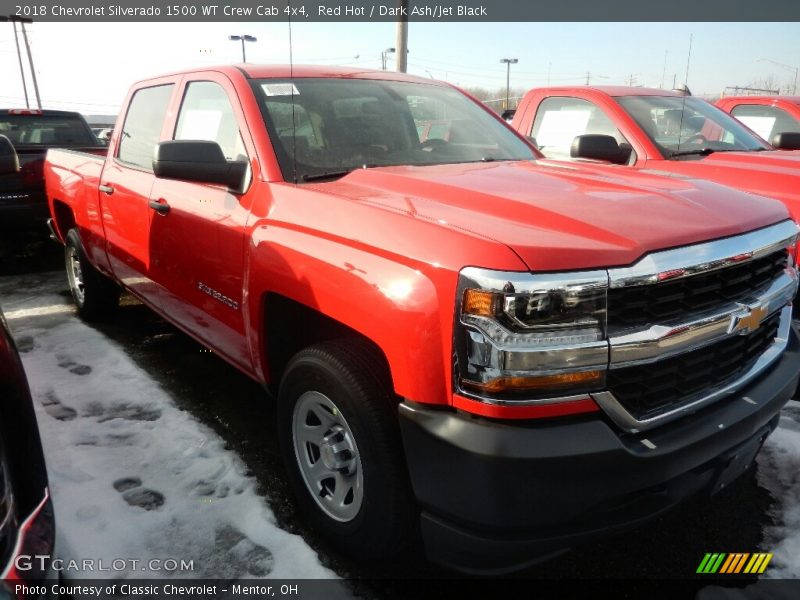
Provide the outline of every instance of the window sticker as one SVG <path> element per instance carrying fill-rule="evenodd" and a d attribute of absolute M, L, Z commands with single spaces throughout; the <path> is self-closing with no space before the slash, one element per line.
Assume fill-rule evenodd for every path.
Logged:
<path fill-rule="evenodd" d="M 293 83 L 264 83 L 260 85 L 266 96 L 282 96 L 299 95 L 299 92 Z"/>
<path fill-rule="evenodd" d="M 188 110 L 183 116 L 181 122 L 180 139 L 208 140 L 215 141 L 219 131 L 221 119 L 221 112 L 217 110 Z"/>
<path fill-rule="evenodd" d="M 585 134 L 591 111 L 587 110 L 564 110 L 562 111 L 549 111 L 545 113 L 536 136 L 537 142 L 541 148 L 561 149 L 568 150 L 576 136 Z"/>
<path fill-rule="evenodd" d="M 738 119 L 763 139 L 768 140 L 776 121 L 776 117 L 760 116 L 737 116 Z"/>

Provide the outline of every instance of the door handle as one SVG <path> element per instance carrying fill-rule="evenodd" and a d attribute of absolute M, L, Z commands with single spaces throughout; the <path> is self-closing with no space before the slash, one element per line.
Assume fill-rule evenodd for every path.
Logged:
<path fill-rule="evenodd" d="M 115 189 L 111 186 L 103 184 L 101 184 L 97 187 L 99 191 L 108 195 L 109 195 L 113 194 L 114 190 Z"/>
<path fill-rule="evenodd" d="M 161 215 L 165 215 L 170 211 L 170 207 L 163 198 L 158 200 L 150 200 L 149 203 L 150 208 L 154 210 Z"/>

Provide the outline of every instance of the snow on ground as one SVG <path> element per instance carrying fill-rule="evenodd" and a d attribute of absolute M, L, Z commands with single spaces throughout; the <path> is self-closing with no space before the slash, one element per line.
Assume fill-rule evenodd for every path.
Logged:
<path fill-rule="evenodd" d="M 169 395 L 127 356 L 124 350 L 74 316 L 64 295 L 62 277 L 51 276 L 0 280 L 0 299 L 18 343 L 30 384 L 46 454 L 57 523 L 58 550 L 63 559 L 103 559 L 107 566 L 114 559 L 136 559 L 142 562 L 124 572 L 67 574 L 80 577 L 128 576 L 132 577 L 287 578 L 333 578 L 335 574 L 321 565 L 315 552 L 299 537 L 278 528 L 267 502 L 256 493 L 256 481 L 246 475 L 243 463 L 213 431 L 186 412 L 179 410 Z M 150 558 L 194 560 L 194 571 L 173 573 L 146 571 Z"/>
<path fill-rule="evenodd" d="M 800 579 L 800 403 L 792 400 L 783 410 L 779 426 L 768 439 L 758 458 L 758 479 L 760 484 L 770 490 L 776 501 L 772 516 L 776 525 L 766 528 L 762 550 L 775 553 L 765 575 L 770 577 L 792 579 Z"/>

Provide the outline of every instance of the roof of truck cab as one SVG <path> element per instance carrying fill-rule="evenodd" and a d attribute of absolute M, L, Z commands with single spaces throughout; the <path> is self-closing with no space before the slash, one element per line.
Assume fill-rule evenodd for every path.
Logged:
<path fill-rule="evenodd" d="M 751 101 L 749 102 L 758 101 L 782 101 L 800 105 L 800 96 L 784 95 L 747 95 L 745 96 L 726 96 L 719 99 L 722 101 Z"/>
<path fill-rule="evenodd" d="M 410 75 L 393 71 L 387 71 L 348 67 L 320 65 L 256 64 L 246 63 L 213 66 L 188 69 L 159 76 L 165 77 L 212 71 L 224 73 L 228 75 L 243 74 L 247 77 L 255 79 L 264 78 L 341 78 L 364 79 L 377 79 L 445 85 L 445 84 L 429 78 Z M 158 78 L 146 78 L 145 81 Z"/>
<path fill-rule="evenodd" d="M 548 86 L 542 89 L 555 92 L 568 92 L 572 93 L 589 90 L 606 94 L 610 96 L 675 96 L 680 97 L 683 95 L 672 90 L 653 88 L 618 86 Z"/>

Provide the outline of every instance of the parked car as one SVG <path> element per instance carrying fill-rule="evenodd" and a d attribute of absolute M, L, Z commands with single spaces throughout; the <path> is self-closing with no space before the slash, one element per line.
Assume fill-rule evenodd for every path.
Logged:
<path fill-rule="evenodd" d="M 701 99 L 666 90 L 629 87 L 576 86 L 536 88 L 527 93 L 519 106 L 512 125 L 518 132 L 535 139 L 540 150 L 546 157 L 559 160 L 588 159 L 605 161 L 639 169 L 645 169 L 709 180 L 749 192 L 768 196 L 783 201 L 795 220 L 800 222 L 800 152 L 779 152 L 725 112 Z"/>
<path fill-rule="evenodd" d="M 761 137 L 779 149 L 800 150 L 800 96 L 730 96 L 722 98 L 716 102 L 716 106 L 729 113 L 747 126 Z M 797 134 L 788 137 L 785 133 Z M 776 139 L 778 135 L 782 136 Z"/>
<path fill-rule="evenodd" d="M 7 156 L 17 155 L 16 159 L 8 160 L 0 170 L 0 232 L 16 232 L 22 230 L 44 229 L 49 212 L 45 195 L 42 169 L 47 149 L 56 147 L 104 153 L 106 147 L 99 142 L 80 113 L 51 110 L 15 109 L 0 109 L 0 154 Z"/>
<path fill-rule="evenodd" d="M 692 494 L 718 490 L 744 471 L 778 421 L 778 413 L 797 388 L 800 349 L 789 319 L 798 278 L 790 255 L 799 231 L 781 203 L 709 183 L 594 165 L 539 164 L 537 151 L 481 103 L 447 84 L 395 73 L 336 68 L 243 65 L 177 73 L 136 83 L 128 93 L 106 158 L 52 149 L 44 167 L 53 228 L 65 247 L 67 277 L 80 316 L 100 319 L 115 310 L 121 287 L 277 395 L 279 445 L 299 504 L 315 529 L 342 551 L 365 561 L 388 557 L 421 535 L 429 558 L 465 571 L 492 572 L 514 568 L 650 518 Z M 483 132 L 479 139 L 425 138 L 419 128 L 441 114 Z"/>
<path fill-rule="evenodd" d="M 17 583 L 42 583 L 55 578 L 48 559 L 41 560 L 33 557 L 49 557 L 53 554 L 55 535 L 53 508 L 50 497 L 46 469 L 38 429 L 27 381 L 17 350 L 3 315 L 0 310 L 0 596 L 18 597 L 14 587 Z"/>

